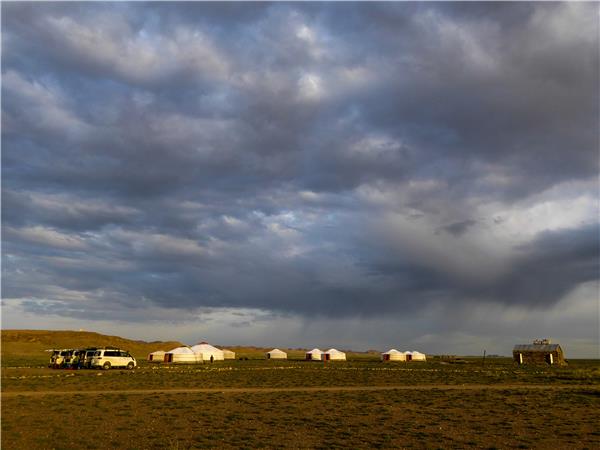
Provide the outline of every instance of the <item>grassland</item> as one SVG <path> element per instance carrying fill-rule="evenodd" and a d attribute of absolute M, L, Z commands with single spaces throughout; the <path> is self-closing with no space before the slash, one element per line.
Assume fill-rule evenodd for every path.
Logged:
<path fill-rule="evenodd" d="M 99 395 L 92 398 L 82 395 L 72 395 L 67 398 L 49 396 L 35 399 L 15 397 L 4 400 L 2 408 L 12 414 L 3 413 L 2 448 L 96 448 L 238 448 L 267 447 L 323 448 L 342 447 L 362 448 L 385 447 L 426 448 L 599 448 L 600 440 L 597 419 L 600 412 L 598 390 L 514 391 L 449 391 L 435 390 L 307 393 L 297 392 L 262 393 L 161 394 L 133 395 L 129 394 Z"/>
<path fill-rule="evenodd" d="M 19 355 L 3 354 L 2 387 L 2 449 L 70 448 L 249 448 L 262 447 L 325 448 L 600 448 L 600 364 L 596 361 L 571 360 L 567 367 L 517 367 L 507 358 L 488 359 L 483 366 L 481 359 L 465 359 L 461 365 L 433 360 L 425 363 L 380 363 L 375 355 L 351 354 L 348 362 L 326 364 L 299 360 L 269 361 L 262 359 L 262 349 L 240 348 L 249 359 L 190 366 L 155 365 L 143 362 L 134 371 L 52 370 L 45 367 L 45 353 L 31 354 L 29 366 L 12 363 L 21 361 Z M 302 351 L 290 355 L 300 358 Z"/>

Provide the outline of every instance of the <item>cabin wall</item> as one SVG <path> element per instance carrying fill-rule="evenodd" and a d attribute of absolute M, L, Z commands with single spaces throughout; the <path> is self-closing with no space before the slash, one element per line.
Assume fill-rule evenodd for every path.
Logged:
<path fill-rule="evenodd" d="M 519 354 L 522 354 L 522 364 L 536 364 L 540 365 L 549 364 L 548 359 L 548 355 L 552 354 L 553 360 L 553 365 L 564 365 L 565 363 L 563 354 L 561 350 L 556 350 L 551 352 L 533 351 L 528 351 L 525 350 L 521 351 L 513 351 L 513 359 L 516 363 L 520 363 L 520 359 Z"/>

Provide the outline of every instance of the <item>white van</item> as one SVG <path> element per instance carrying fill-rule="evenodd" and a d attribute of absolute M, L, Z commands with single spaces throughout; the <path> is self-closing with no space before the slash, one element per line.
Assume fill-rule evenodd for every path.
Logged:
<path fill-rule="evenodd" d="M 101 368 L 107 370 L 114 367 L 119 367 L 126 368 L 130 370 L 137 366 L 136 359 L 126 351 L 118 349 L 97 349 L 94 354 L 91 361 L 91 368 Z"/>

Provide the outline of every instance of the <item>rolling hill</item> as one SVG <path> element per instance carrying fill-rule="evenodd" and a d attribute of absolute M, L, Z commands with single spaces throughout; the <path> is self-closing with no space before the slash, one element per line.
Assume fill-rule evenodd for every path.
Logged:
<path fill-rule="evenodd" d="M 45 350 L 55 348 L 70 348 L 111 346 L 127 350 L 138 359 L 145 359 L 148 353 L 158 350 L 168 350 L 183 344 L 176 341 L 161 342 L 163 341 L 146 342 L 139 340 L 132 340 L 116 336 L 111 336 L 89 331 L 77 331 L 21 330 L 1 330 L 1 353 L 2 365 L 32 361 L 39 362 L 48 359 L 48 354 Z"/>

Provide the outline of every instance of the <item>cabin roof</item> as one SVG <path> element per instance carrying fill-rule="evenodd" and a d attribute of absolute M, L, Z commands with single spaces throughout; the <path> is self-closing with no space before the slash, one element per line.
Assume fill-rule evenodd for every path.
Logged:
<path fill-rule="evenodd" d="M 552 352 L 558 350 L 561 346 L 558 344 L 519 344 L 514 347 L 513 351 L 546 352 Z"/>

